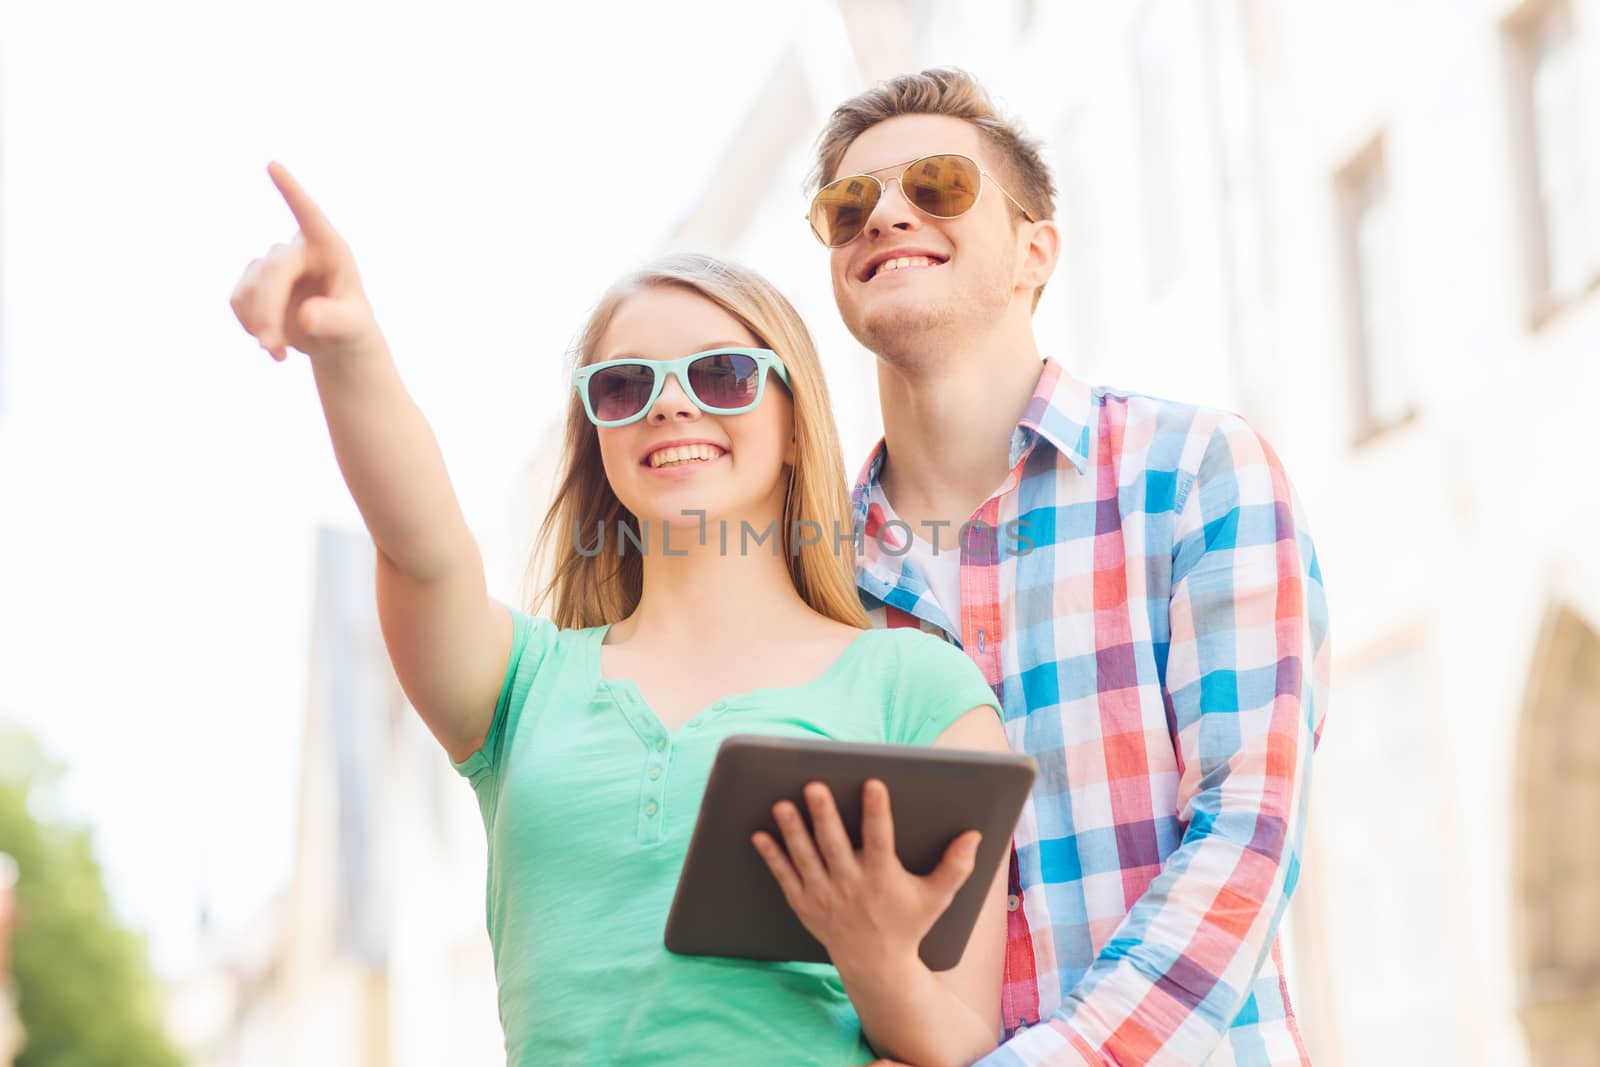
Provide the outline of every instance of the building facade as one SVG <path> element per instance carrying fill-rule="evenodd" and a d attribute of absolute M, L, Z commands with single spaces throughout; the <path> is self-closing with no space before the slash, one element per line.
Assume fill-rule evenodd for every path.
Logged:
<path fill-rule="evenodd" d="M 441 1063 L 494 1063 L 504 1058 L 491 951 L 485 928 L 484 837 L 474 797 L 404 697 L 387 656 L 376 614 L 373 547 L 365 532 L 320 531 L 310 677 L 303 738 L 294 862 L 290 883 L 251 927 L 211 946 L 209 964 L 172 990 L 168 1025 L 199 1067 L 334 1063 L 354 1067 L 434 1067 Z"/>

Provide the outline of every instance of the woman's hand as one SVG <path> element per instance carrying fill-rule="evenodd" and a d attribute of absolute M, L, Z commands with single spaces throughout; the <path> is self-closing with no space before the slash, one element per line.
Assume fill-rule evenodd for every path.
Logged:
<path fill-rule="evenodd" d="M 855 850 L 838 814 L 830 790 L 820 783 L 809 783 L 804 791 L 815 833 L 814 842 L 794 804 L 782 800 L 772 809 L 787 849 L 787 855 L 768 833 L 758 832 L 752 839 L 803 926 L 824 945 L 849 987 L 852 977 L 890 980 L 912 968 L 923 968 L 918 952 L 921 941 L 971 875 L 981 834 L 974 829 L 953 839 L 938 867 L 925 877 L 912 874 L 901 865 L 895 851 L 893 822 L 887 786 L 874 778 L 863 786 L 862 850 Z"/>
<path fill-rule="evenodd" d="M 288 244 L 275 244 L 264 257 L 249 262 L 233 291 L 230 304 L 241 325 L 278 361 L 284 361 L 291 346 L 315 358 L 348 354 L 381 344 L 381 336 L 359 278 L 351 251 L 319 208 L 281 164 L 269 163 L 268 172 L 300 227 Z"/>

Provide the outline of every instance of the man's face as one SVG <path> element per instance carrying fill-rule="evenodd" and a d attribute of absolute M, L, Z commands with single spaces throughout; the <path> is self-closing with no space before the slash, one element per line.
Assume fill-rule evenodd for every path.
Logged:
<path fill-rule="evenodd" d="M 867 347 L 877 353 L 903 348 L 908 340 L 925 339 L 930 343 L 957 340 L 966 333 L 986 331 L 1010 307 L 1013 299 L 1031 299 L 1030 294 L 1016 295 L 1023 252 L 1007 198 L 988 176 L 975 207 L 955 219 L 937 219 L 908 204 L 896 179 L 911 160 L 948 151 L 968 155 L 989 175 L 997 172 L 976 128 L 962 120 L 943 115 L 908 115 L 889 119 L 865 131 L 849 146 L 834 177 L 871 173 L 887 186 L 862 233 L 848 244 L 831 251 L 830 267 L 837 306 L 849 330 Z"/>

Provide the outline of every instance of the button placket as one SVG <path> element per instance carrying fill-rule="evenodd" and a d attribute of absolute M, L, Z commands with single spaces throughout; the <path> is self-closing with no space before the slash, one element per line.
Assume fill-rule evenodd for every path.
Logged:
<path fill-rule="evenodd" d="M 664 799 L 659 781 L 648 775 L 648 779 L 642 792 L 642 802 L 638 810 L 638 837 L 641 844 L 651 844 L 662 840 L 664 819 L 663 813 Z"/>
<path fill-rule="evenodd" d="M 654 737 L 645 737 L 645 761 L 638 822 L 640 843 L 646 844 L 662 840 L 664 819 L 662 811 L 665 802 L 662 784 L 670 758 L 671 740 L 657 721 L 654 725 Z"/>

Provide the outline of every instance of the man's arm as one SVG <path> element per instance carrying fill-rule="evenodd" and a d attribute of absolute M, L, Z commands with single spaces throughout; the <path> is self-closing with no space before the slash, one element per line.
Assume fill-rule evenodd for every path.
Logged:
<path fill-rule="evenodd" d="M 1211 436 L 1179 515 L 1174 537 L 1169 646 L 1164 690 L 1176 728 L 1180 775 L 1178 810 L 1186 829 L 1183 839 L 1059 1010 L 980 1061 L 985 1066 L 1104 1064 L 1194 1065 L 1206 1061 L 1238 1014 L 1271 947 L 1298 875 L 1313 748 L 1320 737 L 1327 696 L 1327 613 L 1321 576 L 1309 535 L 1296 517 L 1292 491 L 1276 455 L 1242 420 L 1229 416 Z"/>

